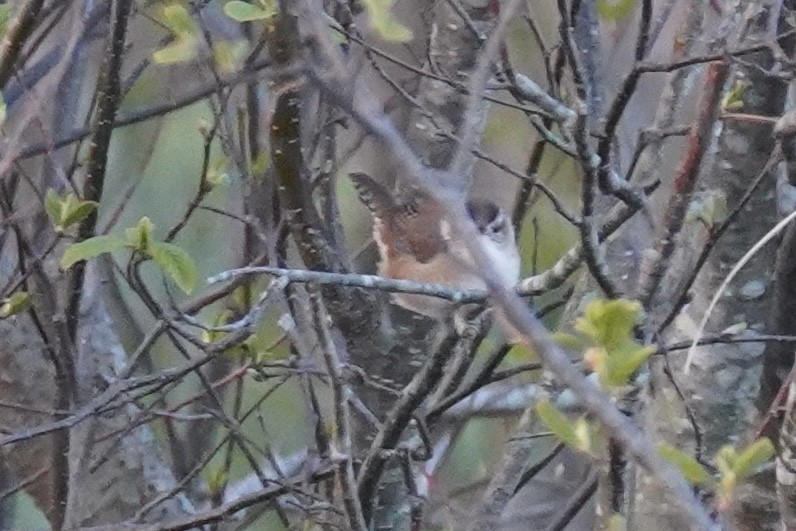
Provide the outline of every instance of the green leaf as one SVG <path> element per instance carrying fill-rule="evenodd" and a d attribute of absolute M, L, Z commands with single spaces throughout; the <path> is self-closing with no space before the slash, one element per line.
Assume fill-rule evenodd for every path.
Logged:
<path fill-rule="evenodd" d="M 248 22 L 260 20 L 266 20 L 275 16 L 277 12 L 275 5 L 270 2 L 266 3 L 262 2 L 260 6 L 251 4 L 240 0 L 231 0 L 224 5 L 223 10 L 227 16 L 239 22 Z"/>
<path fill-rule="evenodd" d="M 413 36 L 411 30 L 396 20 L 390 11 L 394 0 L 361 0 L 369 16 L 371 25 L 381 38 L 389 42 L 407 42 L 412 40 Z"/>
<path fill-rule="evenodd" d="M 740 481 L 754 474 L 757 468 L 769 461 L 775 454 L 775 448 L 769 439 L 764 437 L 755 441 L 742 451 L 733 464 L 733 471 Z"/>
<path fill-rule="evenodd" d="M 535 407 L 536 413 L 545 424 L 561 441 L 570 446 L 576 448 L 579 446 L 580 440 L 579 436 L 576 432 L 574 423 L 556 408 L 547 400 L 539 400 Z"/>
<path fill-rule="evenodd" d="M 575 420 L 574 429 L 577 439 L 575 448 L 584 452 L 591 454 L 593 450 L 593 427 L 585 418 L 581 417 Z"/>
<path fill-rule="evenodd" d="M 182 37 L 196 34 L 196 25 L 186 7 L 175 3 L 163 6 L 161 13 L 161 22 L 177 37 Z"/>
<path fill-rule="evenodd" d="M 731 474 L 738 456 L 736 450 L 730 445 L 725 445 L 720 448 L 716 454 L 715 461 L 717 467 L 722 475 Z"/>
<path fill-rule="evenodd" d="M 238 70 L 246 58 L 249 52 L 249 44 L 245 39 L 233 41 L 220 41 L 214 44 L 213 49 L 213 55 L 215 63 L 219 70 L 223 73 L 234 73 Z"/>
<path fill-rule="evenodd" d="M 136 226 L 125 230 L 125 236 L 127 245 L 140 252 L 148 252 L 152 237 L 152 233 L 154 229 L 154 225 L 148 217 L 144 216 L 139 221 Z"/>
<path fill-rule="evenodd" d="M 631 14 L 635 5 L 635 0 L 597 0 L 596 6 L 599 17 L 605 20 L 612 21 L 620 21 Z"/>
<path fill-rule="evenodd" d="M 61 208 L 62 200 L 56 191 L 52 188 L 47 191 L 44 204 L 47 213 L 54 225 L 60 225 L 61 217 Z"/>
<path fill-rule="evenodd" d="M 212 495 L 216 495 L 222 492 L 228 481 L 228 475 L 226 469 L 220 466 L 212 470 L 206 475 L 206 483 L 208 491 Z"/>
<path fill-rule="evenodd" d="M 626 345 L 632 338 L 633 331 L 638 322 L 642 307 L 639 302 L 622 299 L 615 300 L 593 300 L 586 307 L 583 316 L 576 321 L 575 329 L 582 333 L 610 352 Z"/>
<path fill-rule="evenodd" d="M 228 335 L 229 333 L 217 330 L 213 330 L 214 328 L 218 328 L 229 323 L 232 319 L 233 313 L 228 309 L 223 309 L 215 315 L 208 325 L 207 329 L 203 330 L 201 336 L 204 343 L 209 344 L 217 341 Z"/>
<path fill-rule="evenodd" d="M 229 186 L 231 181 L 229 175 L 226 171 L 229 165 L 229 160 L 225 157 L 219 157 L 209 164 L 207 175 L 207 184 L 214 188 L 218 186 Z"/>
<path fill-rule="evenodd" d="M 192 37 L 182 37 L 178 38 L 171 44 L 153 53 L 153 59 L 156 64 L 175 64 L 187 62 L 196 57 L 197 51 L 197 47 L 196 38 Z"/>
<path fill-rule="evenodd" d="M 64 199 L 56 193 L 53 189 L 49 189 L 45 197 L 45 210 L 53 222 L 56 231 L 60 233 L 72 225 L 81 221 L 87 217 L 96 210 L 98 206 L 98 202 L 81 200 L 73 193 L 69 193 Z"/>
<path fill-rule="evenodd" d="M 656 350 L 655 346 L 638 347 L 632 346 L 632 347 L 611 353 L 607 358 L 604 373 L 600 375 L 602 383 L 608 387 L 615 387 L 625 384 L 630 378 L 645 362 Z"/>
<path fill-rule="evenodd" d="M 153 60 L 159 64 L 175 64 L 189 61 L 197 55 L 197 26 L 187 9 L 179 4 L 170 4 L 162 7 L 160 20 L 171 32 L 175 39 L 171 44 L 153 53 Z"/>
<path fill-rule="evenodd" d="M 555 332 L 553 335 L 553 340 L 561 346 L 567 349 L 574 351 L 582 350 L 588 346 L 588 344 L 583 337 L 561 332 Z"/>
<path fill-rule="evenodd" d="M 738 458 L 738 454 L 734 447 L 725 444 L 717 453 L 715 459 L 716 465 L 720 473 L 720 479 L 717 491 L 717 509 L 722 510 L 730 505 L 733 495 L 738 483 L 738 477 L 734 471 L 735 465 Z"/>
<path fill-rule="evenodd" d="M 18 292 L 3 300 L 2 305 L 0 305 L 0 320 L 10 316 L 18 314 L 27 310 L 32 305 L 32 299 L 29 293 L 25 292 Z"/>
<path fill-rule="evenodd" d="M 190 293 L 195 286 L 198 278 L 198 274 L 194 263 L 188 253 L 181 248 L 173 244 L 162 242 L 153 242 L 149 245 L 148 252 L 151 257 L 176 284 L 182 290 L 186 293 Z"/>
<path fill-rule="evenodd" d="M 662 457 L 676 466 L 687 480 L 693 485 L 705 487 L 709 487 L 715 485 L 715 480 L 704 466 L 691 456 L 670 445 L 664 443 L 660 443 L 657 448 L 658 452 Z"/>
<path fill-rule="evenodd" d="M 726 111 L 739 111 L 743 109 L 744 105 L 744 97 L 751 84 L 749 81 L 742 79 L 737 79 L 724 97 L 722 103 L 722 109 Z"/>
<path fill-rule="evenodd" d="M 81 221 L 87 217 L 97 209 L 98 203 L 94 201 L 76 201 L 72 202 L 67 202 L 65 212 L 63 212 L 63 217 L 60 224 L 63 228 L 67 228 Z M 70 194 L 70 197 L 75 198 L 74 194 Z"/>
<path fill-rule="evenodd" d="M 715 462 L 720 474 L 720 479 L 717 491 L 717 510 L 724 510 L 732 503 L 733 495 L 739 482 L 754 474 L 757 468 L 771 459 L 775 452 L 773 445 L 768 438 L 761 438 L 750 445 L 739 453 L 736 449 L 729 445 L 721 447 L 715 457 Z"/>
<path fill-rule="evenodd" d="M 686 215 L 686 222 L 689 223 L 699 222 L 707 228 L 713 227 L 721 222 L 727 217 L 728 211 L 726 196 L 722 193 L 718 191 L 706 191 L 696 194 L 690 203 Z"/>
<path fill-rule="evenodd" d="M 125 242 L 117 236 L 111 235 L 102 235 L 93 237 L 72 245 L 66 249 L 60 263 L 62 269 L 67 269 L 77 262 L 90 259 L 105 253 L 108 253 L 125 247 Z"/>
<path fill-rule="evenodd" d="M 584 363 L 598 375 L 602 384 L 608 388 L 617 387 L 625 384 L 655 350 L 653 346 L 641 346 L 635 339 L 635 330 L 642 312 L 642 307 L 637 301 L 619 300 L 592 300 L 587 304 L 583 314 L 576 322 L 574 326 L 577 333 L 576 337 L 557 336 L 558 340 L 571 348 L 579 346 L 584 352 Z"/>

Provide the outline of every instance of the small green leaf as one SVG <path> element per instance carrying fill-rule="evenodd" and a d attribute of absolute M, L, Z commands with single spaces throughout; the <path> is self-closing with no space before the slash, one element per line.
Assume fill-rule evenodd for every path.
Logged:
<path fill-rule="evenodd" d="M 712 228 L 724 220 L 728 214 L 728 209 L 726 196 L 722 193 L 718 191 L 706 191 L 696 194 L 690 203 L 686 215 L 686 223 L 692 223 L 697 221 L 707 228 Z"/>
<path fill-rule="evenodd" d="M 536 411 L 540 418 L 550 430 L 554 434 L 564 443 L 574 448 L 578 448 L 580 440 L 572 421 L 551 404 L 548 400 L 539 400 L 535 407 Z"/>
<path fill-rule="evenodd" d="M 175 36 L 180 37 L 192 35 L 196 34 L 196 25 L 186 7 L 179 4 L 174 3 L 163 6 L 161 12 L 161 21 Z"/>
<path fill-rule="evenodd" d="M 617 22 L 623 20 L 631 14 L 635 5 L 635 0 L 597 0 L 596 6 L 599 17 L 605 20 Z"/>
<path fill-rule="evenodd" d="M 228 480 L 228 474 L 224 467 L 219 466 L 206 475 L 206 483 L 208 491 L 212 495 L 216 495 L 222 492 L 226 485 Z"/>
<path fill-rule="evenodd" d="M 213 55 L 215 63 L 219 70 L 224 73 L 233 73 L 237 72 L 249 53 L 249 43 L 245 40 L 241 39 L 236 41 L 220 41 L 214 44 L 213 49 Z"/>
<path fill-rule="evenodd" d="M 170 4 L 162 7 L 160 20 L 170 31 L 174 37 L 174 41 L 167 46 L 153 53 L 153 60 L 159 64 L 175 64 L 189 61 L 197 55 L 197 26 L 187 9 L 179 4 Z"/>
<path fill-rule="evenodd" d="M 18 292 L 3 300 L 2 304 L 0 306 L 0 320 L 10 316 L 18 314 L 27 310 L 32 305 L 32 299 L 29 293 L 25 292 Z"/>
<path fill-rule="evenodd" d="M 266 20 L 271 18 L 276 15 L 276 7 L 272 4 L 266 3 L 260 6 L 251 4 L 240 0 L 231 0 L 224 5 L 223 10 L 227 16 L 239 22 L 248 22 L 260 20 Z"/>
<path fill-rule="evenodd" d="M 196 284 L 198 278 L 198 274 L 193 261 L 186 251 L 179 247 L 173 244 L 161 242 L 153 242 L 149 245 L 148 252 L 152 258 L 177 285 L 182 290 L 186 293 L 190 293 Z"/>
<path fill-rule="evenodd" d="M 618 299 L 616 300 L 592 300 L 585 308 L 584 315 L 578 319 L 575 325 L 576 330 L 582 333 L 610 352 L 625 345 L 628 341 L 632 341 L 632 333 L 638 321 L 642 306 L 636 301 Z"/>
<path fill-rule="evenodd" d="M 582 337 L 562 332 L 554 332 L 553 337 L 554 341 L 564 348 L 574 351 L 582 350 L 588 346 L 588 343 Z"/>
<path fill-rule="evenodd" d="M 755 441 L 742 451 L 733 464 L 733 471 L 740 481 L 754 474 L 757 468 L 769 461 L 775 454 L 775 448 L 769 439 L 764 437 Z"/>
<path fill-rule="evenodd" d="M 187 62 L 196 57 L 197 51 L 197 47 L 196 38 L 192 37 L 179 37 L 171 44 L 153 53 L 153 59 L 156 64 L 175 64 Z"/>
<path fill-rule="evenodd" d="M 601 384 L 610 389 L 625 384 L 655 350 L 652 346 L 643 346 L 635 340 L 635 330 L 642 312 L 642 306 L 636 301 L 619 299 L 617 300 L 592 300 L 587 304 L 583 314 L 576 322 L 574 326 L 577 333 L 574 337 L 558 336 L 559 341 L 573 348 L 579 347 L 583 352 L 584 364 L 599 376 Z"/>
<path fill-rule="evenodd" d="M 717 507 L 720 511 L 726 509 L 731 503 L 732 498 L 738 483 L 739 478 L 735 472 L 736 463 L 739 457 L 737 451 L 731 445 L 725 445 L 716 453 L 715 462 L 718 469 L 720 478 L 717 490 Z"/>
<path fill-rule="evenodd" d="M 381 38 L 389 42 L 407 42 L 412 40 L 413 36 L 411 30 L 396 20 L 391 12 L 393 0 L 363 0 L 363 4 L 368 13 L 371 25 Z"/>
<path fill-rule="evenodd" d="M 660 443 L 657 448 L 658 452 L 662 457 L 676 466 L 687 480 L 693 485 L 705 487 L 709 487 L 715 484 L 715 480 L 704 466 L 691 456 L 670 445 L 664 443 Z"/>
<path fill-rule="evenodd" d="M 144 216 L 139 221 L 136 226 L 125 230 L 125 236 L 127 245 L 140 252 L 148 252 L 149 247 L 152 237 L 152 233 L 154 229 L 154 225 L 148 217 Z"/>
<path fill-rule="evenodd" d="M 60 263 L 62 269 L 67 269 L 77 262 L 90 259 L 98 256 L 102 254 L 111 252 L 125 247 L 125 242 L 117 236 L 111 235 L 102 235 L 93 237 L 72 245 L 66 249 Z"/>
<path fill-rule="evenodd" d="M 61 219 L 61 207 L 62 201 L 57 192 L 53 189 L 48 189 L 45 199 L 44 205 L 47 213 L 54 225 L 60 225 Z"/>
<path fill-rule="evenodd" d="M 227 303 L 229 308 L 235 312 L 242 314 L 247 312 L 251 307 L 254 296 L 251 284 L 247 283 L 244 283 L 235 288 L 232 293 L 230 299 Z"/>
<path fill-rule="evenodd" d="M 227 170 L 229 163 L 228 159 L 225 157 L 219 157 L 209 164 L 207 175 L 207 183 L 214 188 L 218 186 L 229 186 L 231 181 L 229 175 L 226 170 Z"/>
<path fill-rule="evenodd" d="M 67 228 L 81 221 L 87 217 L 97 209 L 99 203 L 92 201 L 78 201 L 71 204 L 67 204 L 67 211 L 63 213 L 63 217 L 60 224 L 63 228 Z M 70 194 L 70 196 L 74 196 L 74 194 Z"/>
<path fill-rule="evenodd" d="M 608 356 L 604 373 L 600 375 L 602 383 L 608 387 L 615 387 L 625 384 L 630 378 L 645 362 L 657 349 L 653 346 L 647 346 L 645 347 L 632 347 L 620 350 L 612 353 Z"/>
<path fill-rule="evenodd" d="M 739 111 L 743 109 L 744 105 L 744 97 L 751 84 L 752 83 L 747 80 L 739 78 L 734 83 L 724 97 L 722 103 L 722 109 L 726 111 Z"/>
<path fill-rule="evenodd" d="M 577 438 L 576 449 L 580 450 L 586 453 L 592 453 L 593 449 L 593 431 L 592 426 L 585 418 L 581 417 L 575 420 L 574 431 Z"/>
<path fill-rule="evenodd" d="M 716 454 L 715 461 L 717 467 L 722 475 L 730 473 L 733 469 L 738 456 L 736 450 L 730 445 L 725 445 L 720 448 Z"/>
<path fill-rule="evenodd" d="M 45 210 L 53 222 L 55 230 L 60 233 L 72 225 L 81 221 L 87 217 L 96 210 L 98 206 L 98 202 L 80 200 L 74 193 L 70 193 L 63 198 L 56 193 L 54 189 L 49 189 L 45 197 Z"/>
<path fill-rule="evenodd" d="M 724 329 L 719 333 L 722 335 L 737 335 L 742 333 L 749 329 L 749 323 L 745 321 L 742 321 L 731 325 Z"/>
<path fill-rule="evenodd" d="M 217 341 L 228 335 L 229 333 L 217 330 L 213 330 L 214 328 L 218 328 L 229 323 L 232 318 L 232 312 L 228 309 L 222 309 L 212 319 L 207 329 L 203 330 L 201 336 L 204 343 L 209 344 Z"/>

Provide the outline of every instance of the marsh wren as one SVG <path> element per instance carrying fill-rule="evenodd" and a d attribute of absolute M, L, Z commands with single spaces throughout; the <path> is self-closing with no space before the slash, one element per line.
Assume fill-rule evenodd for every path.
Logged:
<path fill-rule="evenodd" d="M 442 209 L 436 201 L 417 192 L 409 199 L 397 199 L 381 185 L 363 173 L 351 173 L 350 177 L 363 203 L 367 206 L 374 218 L 373 235 L 378 247 L 380 258 L 378 273 L 384 277 L 444 285 L 456 289 L 485 289 L 486 285 L 476 272 L 475 265 L 464 241 L 457 241 L 457 235 L 444 217 Z M 511 222 L 505 212 L 492 202 L 481 200 L 470 200 L 466 205 L 468 214 L 477 227 L 484 249 L 498 266 L 492 274 L 499 275 L 504 281 L 513 285 L 517 282 L 520 271 L 520 259 Z M 450 311 L 450 302 L 426 295 L 408 294 L 395 294 L 394 299 L 400 305 L 417 313 L 439 320 Z"/>

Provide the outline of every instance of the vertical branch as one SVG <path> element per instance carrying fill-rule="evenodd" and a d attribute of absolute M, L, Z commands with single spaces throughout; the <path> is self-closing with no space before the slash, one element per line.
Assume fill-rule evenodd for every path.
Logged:
<path fill-rule="evenodd" d="M 289 216 L 288 223 L 302 259 L 308 268 L 322 271 L 345 272 L 343 261 L 325 237 L 327 233 L 313 199 L 313 189 L 306 163 L 301 131 L 301 106 L 308 103 L 304 97 L 304 91 L 309 89 L 297 83 L 283 88 L 277 100 L 272 120 L 270 135 L 272 160 L 278 186 L 281 208 Z M 380 323 L 380 314 L 374 311 L 375 299 L 372 295 L 361 290 L 342 288 L 338 286 L 323 286 L 322 291 L 326 298 L 327 308 L 337 324 L 346 335 L 360 335 L 375 330 Z M 277 65 L 288 65 L 300 58 L 302 44 L 299 38 L 299 28 L 290 3 L 284 1 L 271 38 L 271 53 Z"/>
<path fill-rule="evenodd" d="M 465 121 L 475 124 L 474 139 L 485 124 L 489 107 L 479 92 L 475 97 L 479 100 L 477 108 L 472 108 L 469 114 L 464 112 L 469 97 L 456 85 L 428 77 L 421 78 L 416 97 L 422 110 L 415 109 L 410 116 L 407 137 L 410 144 L 426 166 L 437 169 L 450 168 L 457 149 L 457 137 L 473 128 L 464 126 Z M 432 29 L 429 44 L 427 69 L 453 80 L 475 86 L 470 76 L 477 70 L 476 59 L 485 39 L 495 25 L 500 7 L 498 1 L 490 1 L 486 7 L 481 2 L 467 1 L 438 2 L 433 9 Z M 471 183 L 472 158 L 460 148 L 462 160 L 456 164 L 459 173 L 451 176 L 451 182 L 444 183 L 463 194 Z M 452 136 L 438 135 L 440 129 L 451 132 Z M 489 75 L 488 69 L 483 75 Z"/>
<path fill-rule="evenodd" d="M 664 274 L 668 268 L 676 241 L 676 236 L 683 226 L 686 212 L 694 190 L 702 160 L 708 147 L 719 110 L 719 104 L 729 72 L 729 65 L 723 61 L 711 63 L 706 74 L 703 94 L 698 104 L 699 114 L 689 136 L 687 151 L 673 184 L 673 192 L 664 214 L 662 233 L 659 235 L 655 251 L 646 257 L 641 269 L 642 273 L 637 293 L 645 308 L 649 307 Z"/>
<path fill-rule="evenodd" d="M 108 154 L 115 119 L 121 100 L 121 83 L 120 78 L 128 20 L 132 7 L 132 0 L 116 0 L 111 11 L 111 20 L 110 33 L 97 99 L 96 131 L 89 146 L 89 160 L 83 192 L 83 200 L 99 202 L 102 198 Z M 74 267 L 71 274 L 68 295 L 67 317 L 69 334 L 73 344 L 76 337 L 80 297 L 84 280 L 85 262 L 78 262 Z M 78 242 L 93 236 L 97 220 L 96 209 L 80 225 L 78 231 Z"/>
<path fill-rule="evenodd" d="M 559 9 L 561 18 L 560 35 L 564 53 L 569 63 L 579 101 L 578 116 L 573 133 L 583 171 L 581 222 L 579 227 L 583 249 L 583 255 L 590 272 L 599 286 L 609 298 L 620 297 L 621 291 L 611 278 L 607 265 L 601 254 L 600 242 L 594 217 L 594 211 L 599 174 L 609 165 L 609 161 L 600 154 L 599 168 L 595 167 L 595 158 L 588 142 L 589 115 L 594 116 L 595 111 L 587 106 L 586 102 L 591 102 L 596 96 L 591 93 L 596 88 L 591 86 L 588 68 L 585 73 L 581 63 L 581 55 L 577 53 L 577 47 L 571 35 L 572 23 L 567 15 L 566 4 L 563 0 L 559 0 Z"/>
<path fill-rule="evenodd" d="M 639 27 L 639 32 L 636 45 L 635 56 L 635 60 L 638 62 L 642 61 L 646 55 L 650 36 L 649 34 L 652 16 L 652 0 L 642 0 L 642 8 Z"/>
<path fill-rule="evenodd" d="M 353 447 L 351 433 L 351 417 L 348 402 L 351 391 L 345 383 L 340 358 L 326 322 L 327 317 L 320 298 L 317 293 L 311 293 L 310 298 L 313 308 L 312 312 L 316 331 L 321 344 L 324 359 L 331 383 L 334 407 L 335 433 L 332 444 L 330 459 L 337 464 L 336 476 L 342 492 L 343 503 L 351 529 L 355 531 L 367 531 L 368 528 L 360 501 L 357 496 L 356 483 L 353 465 Z"/>
<path fill-rule="evenodd" d="M 459 129 L 460 137 L 459 147 L 454 151 L 448 170 L 451 176 L 467 182 L 471 181 L 470 170 L 473 165 L 472 149 L 476 142 L 486 115 L 483 93 L 491 73 L 491 67 L 500 50 L 501 44 L 509 23 L 519 6 L 519 0 L 511 0 L 502 7 L 500 14 L 494 27 L 478 56 L 468 84 L 468 96 L 460 118 L 461 124 Z"/>
<path fill-rule="evenodd" d="M 663 131 L 670 129 L 674 124 L 677 110 L 681 105 L 687 92 L 687 80 L 693 73 L 693 69 L 679 69 L 669 75 L 661 95 L 652 128 L 656 130 Z M 678 30 L 676 39 L 679 44 L 673 51 L 673 60 L 678 60 L 688 56 L 696 47 L 698 41 L 697 37 L 702 34 L 704 22 L 704 9 L 694 5 L 688 5 L 682 25 Z M 639 183 L 648 183 L 659 170 L 662 161 L 664 137 L 658 135 L 651 135 L 636 167 L 634 180 Z"/>
<path fill-rule="evenodd" d="M 302 87 L 298 82 L 283 88 L 279 93 L 272 119 L 270 133 L 272 160 L 278 183 L 281 202 L 290 216 L 289 222 L 303 260 L 310 269 L 338 271 L 330 255 L 327 243 L 322 237 L 320 218 L 312 200 L 312 190 L 308 183 L 309 177 L 304 157 L 301 129 L 301 107 L 304 103 Z M 288 65 L 300 57 L 301 46 L 297 21 L 290 11 L 286 2 L 283 6 L 275 24 L 270 44 L 271 54 L 278 65 Z"/>
<path fill-rule="evenodd" d="M 108 153 L 114 122 L 121 98 L 121 88 L 120 77 L 128 19 L 132 8 L 132 0 L 116 0 L 111 11 L 111 27 L 105 62 L 98 92 L 97 130 L 90 146 L 88 167 L 83 196 L 84 200 L 99 202 L 102 196 Z M 78 350 L 77 336 L 81 297 L 83 292 L 86 262 L 78 262 L 67 277 L 66 309 L 66 329 L 61 340 L 59 356 L 61 363 L 56 365 L 57 398 L 56 407 L 63 412 L 69 410 L 73 400 L 77 398 L 77 385 L 75 371 L 75 360 Z M 54 468 L 59 471 L 56 475 L 56 500 L 61 500 L 63 504 L 55 518 L 57 523 L 56 528 L 60 527 L 66 514 L 69 485 L 69 473 L 70 436 L 68 430 L 59 430 L 56 435 L 57 442 L 54 454 Z M 78 242 L 93 236 L 98 212 L 94 210 L 78 227 Z"/>
<path fill-rule="evenodd" d="M 386 451 L 395 449 L 401 435 L 415 412 L 422 402 L 431 392 L 442 376 L 444 367 L 450 352 L 454 347 L 458 339 L 455 334 L 447 334 L 423 367 L 403 390 L 400 397 L 396 401 L 375 438 L 367 455 L 361 466 L 358 481 L 358 494 L 367 522 L 370 519 L 377 496 L 379 481 L 388 455 Z"/>
<path fill-rule="evenodd" d="M 589 117 L 593 123 L 597 123 L 603 115 L 603 71 L 600 46 L 600 28 L 596 2 L 580 0 L 574 0 L 572 7 L 573 14 L 571 22 L 572 38 L 577 45 L 579 52 L 579 59 L 583 66 L 582 71 L 582 78 L 585 88 Z M 576 68 L 573 63 L 572 68 Z M 562 11 L 562 15 L 566 12 Z"/>

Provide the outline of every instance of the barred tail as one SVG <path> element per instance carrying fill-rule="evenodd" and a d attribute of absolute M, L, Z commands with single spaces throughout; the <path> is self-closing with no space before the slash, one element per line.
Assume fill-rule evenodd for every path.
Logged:
<path fill-rule="evenodd" d="M 380 184 L 364 173 L 350 173 L 349 176 L 361 200 L 368 208 L 374 216 L 379 219 L 388 219 L 390 212 L 394 207 L 394 202 L 392 197 L 386 189 Z"/>

